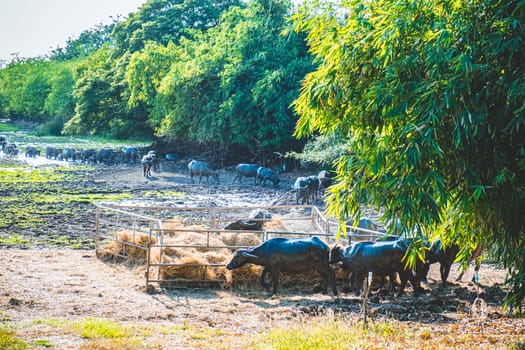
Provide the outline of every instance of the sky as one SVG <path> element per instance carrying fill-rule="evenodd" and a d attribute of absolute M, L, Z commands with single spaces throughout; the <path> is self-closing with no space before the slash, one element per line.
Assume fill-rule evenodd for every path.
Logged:
<path fill-rule="evenodd" d="M 10 61 L 16 55 L 26 58 L 42 56 L 59 47 L 64 47 L 68 38 L 76 38 L 84 31 L 92 28 L 101 23 L 107 24 L 119 16 L 128 17 L 129 13 L 134 12 L 148 0 L 0 0 L 0 61 Z"/>

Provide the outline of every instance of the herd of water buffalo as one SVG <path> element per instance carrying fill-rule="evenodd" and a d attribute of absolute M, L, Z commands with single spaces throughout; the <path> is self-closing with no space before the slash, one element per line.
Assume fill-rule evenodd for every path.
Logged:
<path fill-rule="evenodd" d="M 349 273 L 350 289 L 359 295 L 363 287 L 363 282 L 367 275 L 371 273 L 382 280 L 380 288 L 383 287 L 384 278 L 388 276 L 391 291 L 394 291 L 398 275 L 401 282 L 397 294 L 401 296 L 409 280 L 413 288 L 414 296 L 422 292 L 421 282 L 426 281 L 430 264 L 439 263 L 441 275 L 442 284 L 446 285 L 450 269 L 460 250 L 459 246 L 455 245 L 444 248 L 439 241 L 429 246 L 423 261 L 419 259 L 415 268 L 407 267 L 403 258 L 408 251 L 411 239 L 385 235 L 375 241 L 359 241 L 345 247 L 334 245 L 331 249 L 326 243 L 316 236 L 305 239 L 272 238 L 255 247 L 237 250 L 232 259 L 226 267 L 231 270 L 250 264 L 260 265 L 264 268 L 260 276 L 260 284 L 269 291 L 270 287 L 267 281 L 269 274 L 273 285 L 271 296 L 277 293 L 280 272 L 294 274 L 301 273 L 311 270 L 316 270 L 322 278 L 322 290 L 325 294 L 330 284 L 334 295 L 338 294 L 336 287 L 335 274 L 332 265 L 338 264 Z M 472 260 L 481 254 L 481 249 L 477 249 L 472 255 Z M 475 281 L 479 268 L 479 262 L 475 269 Z M 461 279 L 462 273 L 457 279 Z"/>
<path fill-rule="evenodd" d="M 130 146 L 125 146 L 118 150 L 107 147 L 97 150 L 93 148 L 81 149 L 80 150 L 70 147 L 64 147 L 46 146 L 44 156 L 48 159 L 68 161 L 78 161 L 82 163 L 111 165 L 124 164 L 134 164 L 141 163 L 144 177 L 151 177 L 151 170 L 158 171 L 160 167 L 160 159 L 154 150 L 146 150 Z M 296 195 L 296 204 L 310 204 L 316 201 L 319 192 L 325 190 L 332 182 L 335 175 L 331 172 L 322 170 L 319 174 L 306 177 L 298 177 L 292 187 Z M 279 187 L 280 179 L 277 173 L 271 169 L 257 164 L 240 163 L 235 167 L 235 176 L 231 184 L 238 182 L 242 184 L 243 178 L 254 178 L 254 185 L 272 183 L 275 187 Z M 192 184 L 194 181 L 194 177 L 198 177 L 199 185 L 204 177 L 209 185 L 210 176 L 216 183 L 220 183 L 219 172 L 211 167 L 207 162 L 192 160 L 188 163 L 188 170 Z M 15 143 L 8 142 L 4 136 L 0 135 L 0 143 L 5 154 L 15 156 L 20 152 Z M 33 145 L 25 145 L 25 157 L 33 158 L 41 155 L 40 149 Z"/>

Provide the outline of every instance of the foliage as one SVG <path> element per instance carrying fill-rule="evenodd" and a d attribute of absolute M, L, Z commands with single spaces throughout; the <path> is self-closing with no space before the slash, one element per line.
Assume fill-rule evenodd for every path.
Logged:
<path fill-rule="evenodd" d="M 68 39 L 64 48 L 57 48 L 51 52 L 50 59 L 58 61 L 68 61 L 75 60 L 78 58 L 84 58 L 94 53 L 105 44 L 111 42 L 111 33 L 118 22 L 118 18 L 111 23 L 106 25 L 104 24 L 99 24 L 82 32 L 78 38 L 70 38 Z"/>
<path fill-rule="evenodd" d="M 10 63 L 6 68 L 0 70 L 0 102 L 0 115 L 4 118 L 27 121 L 38 123 L 45 123 L 55 119 L 59 121 L 58 125 L 55 130 L 49 129 L 52 133 L 59 134 L 64 120 L 72 116 L 74 107 L 72 92 L 74 81 L 72 72 L 77 63 L 73 61 L 65 62 L 59 62 L 45 61 L 41 59 L 23 60 Z"/>
<path fill-rule="evenodd" d="M 99 25 L 83 32 L 77 39 L 69 39 L 65 47 L 56 49 L 47 57 L 35 59 L 17 59 L 0 71 L 0 117 L 31 122 L 38 125 L 39 135 L 94 135 L 115 138 L 150 138 L 155 134 L 173 139 L 251 153 L 250 158 L 264 158 L 276 151 L 298 150 L 303 143 L 292 136 L 297 117 L 290 105 L 299 93 L 300 83 L 306 73 L 313 69 L 311 57 L 307 52 L 303 36 L 290 31 L 284 36 L 280 33 L 287 27 L 286 19 L 294 9 L 290 0 L 261 1 L 217 0 L 149 0 L 139 10 L 123 20 L 119 18 L 109 25 Z"/>
<path fill-rule="evenodd" d="M 28 344 L 22 340 L 16 337 L 16 335 L 14 331 L 8 329 L 4 326 L 0 326 L 0 348 L 7 350 L 20 350 L 28 348 Z"/>
<path fill-rule="evenodd" d="M 264 151 L 296 147 L 297 143 L 291 134 L 297 118 L 288 106 L 297 95 L 301 79 L 312 67 L 301 38 L 295 34 L 284 37 L 281 32 L 285 24 L 285 19 L 291 8 L 290 1 L 274 1 L 269 4 L 263 1 L 251 1 L 246 8 L 233 8 L 224 14 L 218 26 L 202 34 L 194 33 L 195 40 L 181 40 L 177 55 L 178 59 L 173 63 L 169 72 L 162 81 L 152 114 L 159 133 L 175 138 L 185 138 L 202 142 L 212 142 L 224 145 L 243 145 L 254 154 Z"/>
<path fill-rule="evenodd" d="M 241 6 L 242 1 L 236 0 L 150 0 L 141 7 L 138 12 L 134 13 L 125 21 L 115 26 L 112 35 L 116 42 L 118 54 L 131 53 L 140 51 L 147 46 L 147 42 L 153 42 L 166 47 L 170 42 L 176 44 L 189 33 L 188 29 L 206 30 L 217 25 L 222 12 L 233 6 Z"/>
<path fill-rule="evenodd" d="M 310 140 L 305 144 L 304 149 L 300 152 L 289 152 L 288 156 L 294 158 L 301 160 L 301 161 L 312 162 L 324 167 L 331 168 L 334 163 L 345 154 L 348 152 L 348 145 L 340 140 L 343 139 L 336 130 L 332 133 L 327 135 L 320 135 L 317 137 Z"/>
<path fill-rule="evenodd" d="M 403 226 L 425 235 L 443 223 L 450 227 L 443 234 L 467 243 L 481 243 L 494 248 L 509 271 L 512 291 L 506 301 L 512 309 L 519 310 L 525 296 L 525 160 L 524 67 L 523 63 L 525 6 L 519 1 L 432 2 L 399 0 L 370 2 L 346 1 L 332 12 L 346 16 L 326 15 L 317 2 L 307 2 L 295 17 L 296 30 L 308 32 L 308 41 L 319 65 L 316 71 L 308 75 L 295 107 L 300 116 L 296 135 L 328 134 L 339 129 L 349 152 L 337 159 L 338 171 L 344 180 L 331 191 L 329 210 L 342 219 L 360 212 L 360 205 L 365 202 L 384 207 L 386 218 L 399 219 Z"/>

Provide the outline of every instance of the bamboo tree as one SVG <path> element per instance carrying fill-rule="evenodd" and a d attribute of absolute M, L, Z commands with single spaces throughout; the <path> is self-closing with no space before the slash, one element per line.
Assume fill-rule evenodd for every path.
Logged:
<path fill-rule="evenodd" d="M 300 96 L 295 102 L 295 109 L 301 115 L 296 132 L 298 138 L 315 134 L 328 135 L 336 131 L 342 135 L 341 143 L 348 144 L 348 151 L 335 162 L 342 181 L 331 191 L 328 211 L 342 219 L 360 214 L 361 204 L 366 203 L 384 207 L 385 219 L 399 219 L 406 231 L 425 236 L 441 231 L 445 239 L 473 245 L 480 243 L 494 249 L 511 274 L 508 280 L 512 292 L 506 301 L 511 310 L 519 311 L 525 297 L 525 105 L 524 15 L 525 8 L 520 1 L 391 1 L 344 1 L 329 12 L 316 2 L 306 2 L 294 19 L 295 30 L 307 32 L 311 51 L 319 65 L 316 71 L 307 76 Z"/>

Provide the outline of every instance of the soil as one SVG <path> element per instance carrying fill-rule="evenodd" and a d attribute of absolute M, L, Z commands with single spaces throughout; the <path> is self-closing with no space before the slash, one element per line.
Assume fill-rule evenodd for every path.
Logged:
<path fill-rule="evenodd" d="M 231 335 L 226 341 L 225 348 L 249 348 L 246 336 L 254 335 L 291 321 L 331 313 L 357 316 L 363 301 L 352 293 L 343 292 L 339 297 L 314 293 L 302 287 L 283 287 L 278 297 L 269 298 L 260 286 L 246 289 L 196 288 L 145 290 L 144 268 L 102 261 L 96 258 L 93 248 L 95 209 L 91 203 L 63 203 L 59 211 L 68 214 L 47 216 L 45 225 L 28 228 L 11 227 L 2 229 L 4 235 L 15 230 L 23 233 L 27 241 L 19 246 L 4 247 L 2 254 L 3 269 L 0 273 L 0 317 L 4 321 L 23 324 L 40 319 L 108 318 L 118 322 L 142 322 L 173 326 L 220 329 Z M 437 335 L 479 331 L 480 321 L 488 329 L 493 329 L 486 343 L 477 343 L 473 348 L 497 348 L 508 343 L 508 330 L 516 330 L 523 340 L 524 320 L 507 318 L 501 306 L 507 292 L 503 285 L 506 272 L 494 264 L 482 264 L 479 285 L 468 282 L 469 274 L 465 274 L 464 281 L 451 283 L 448 287 L 442 288 L 439 279 L 439 266 L 432 265 L 424 295 L 414 296 L 410 287 L 405 295 L 396 298 L 387 291 L 373 292 L 370 296 L 370 318 L 375 319 L 391 318 L 410 324 L 428 327 Z M 297 174 L 289 174 L 279 189 L 268 186 L 254 186 L 246 178 L 243 185 L 230 185 L 233 178 L 233 169 L 221 169 L 221 185 L 191 184 L 183 163 L 162 163 L 162 171 L 153 173 L 153 178 L 143 178 L 140 166 L 100 167 L 95 170 L 78 173 L 79 181 L 60 184 L 63 188 L 111 194 L 124 192 L 131 193 L 133 199 L 139 199 L 152 190 L 184 192 L 184 197 L 178 198 L 179 204 L 228 206 L 241 205 L 282 205 L 294 203 L 293 193 L 287 189 Z M 19 330 L 24 339 L 49 339 L 57 349 L 78 349 L 86 340 L 68 333 L 56 334 L 43 328 L 30 327 Z M 212 348 L 208 345 L 188 336 L 158 334 L 152 336 L 150 340 L 165 349 Z M 58 235 L 68 237 L 80 243 L 79 249 L 71 249 L 67 242 L 61 244 L 49 239 Z M 472 306 L 478 297 L 486 304 L 482 310 Z M 455 279 L 456 267 L 453 267 L 450 279 Z M 316 204 L 323 207 L 320 199 Z M 159 201 L 170 201 L 159 197 Z"/>

